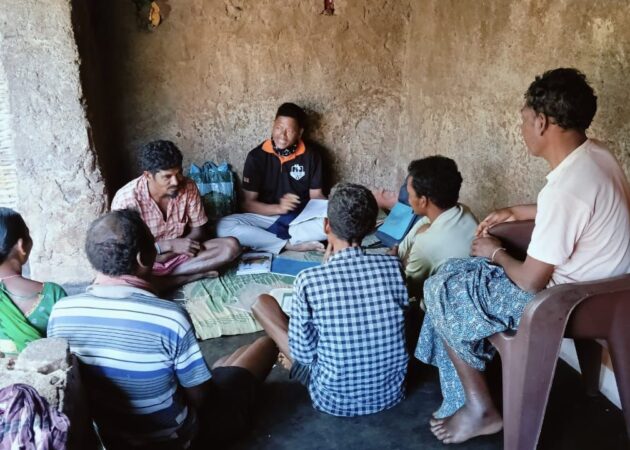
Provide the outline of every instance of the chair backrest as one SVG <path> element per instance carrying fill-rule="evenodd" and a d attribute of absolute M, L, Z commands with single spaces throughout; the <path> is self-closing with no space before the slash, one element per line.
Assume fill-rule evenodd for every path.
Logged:
<path fill-rule="evenodd" d="M 489 234 L 501 240 L 502 244 L 511 255 L 518 259 L 523 260 L 526 258 L 527 249 L 529 244 L 534 227 L 534 220 L 526 220 L 522 221 L 518 221 L 506 222 L 495 225 L 489 229 Z"/>

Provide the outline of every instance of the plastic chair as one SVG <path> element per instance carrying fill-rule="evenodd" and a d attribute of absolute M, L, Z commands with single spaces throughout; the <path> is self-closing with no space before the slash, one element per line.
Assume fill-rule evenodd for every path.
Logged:
<path fill-rule="evenodd" d="M 504 449 L 509 450 L 535 450 L 538 441 L 563 337 L 575 338 L 579 362 L 588 393 L 598 393 L 602 351 L 600 343 L 608 347 L 624 413 L 627 435 L 630 436 L 630 325 L 630 274 L 591 282 L 563 284 L 541 291 L 525 308 L 518 330 L 494 334 L 489 338 L 500 354 L 502 362 L 503 390 Z M 500 224 L 491 228 L 490 234 L 500 239 L 505 247 L 515 255 L 524 257 L 534 225 L 534 221 L 520 221 Z"/>

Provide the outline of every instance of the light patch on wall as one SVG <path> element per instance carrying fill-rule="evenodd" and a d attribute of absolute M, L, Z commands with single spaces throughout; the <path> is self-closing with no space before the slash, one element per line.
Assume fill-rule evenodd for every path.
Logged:
<path fill-rule="evenodd" d="M 614 37 L 614 25 L 611 19 L 594 18 L 592 22 L 592 30 L 593 42 L 596 46 L 599 51 L 602 52 L 610 45 L 611 41 Z"/>
<path fill-rule="evenodd" d="M 8 83 L 2 66 L 0 62 L 0 206 L 16 208 L 17 204 L 17 185 L 16 164 L 13 147 L 11 128 L 11 118 L 9 106 L 9 98 Z"/>

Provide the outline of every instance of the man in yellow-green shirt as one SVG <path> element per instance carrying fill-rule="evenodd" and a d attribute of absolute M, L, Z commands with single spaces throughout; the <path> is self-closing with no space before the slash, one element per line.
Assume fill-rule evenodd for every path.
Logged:
<path fill-rule="evenodd" d="M 416 215 L 423 216 L 413 227 L 398 247 L 394 250 L 401 260 L 405 269 L 409 296 L 421 300 L 424 281 L 430 276 L 448 259 L 466 257 L 470 255 L 471 245 L 478 221 L 467 207 L 458 203 L 459 193 L 462 182 L 462 178 L 453 159 L 441 156 L 432 156 L 414 161 L 408 167 L 407 189 L 409 196 L 409 203 Z"/>

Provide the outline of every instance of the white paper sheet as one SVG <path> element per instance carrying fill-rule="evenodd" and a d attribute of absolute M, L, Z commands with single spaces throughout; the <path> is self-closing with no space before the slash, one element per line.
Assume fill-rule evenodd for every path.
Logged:
<path fill-rule="evenodd" d="M 299 215 L 292 221 L 290 225 L 294 225 L 308 221 L 315 218 L 322 218 L 327 217 L 327 210 L 328 200 L 324 199 L 311 199 L 309 202 Z"/>

